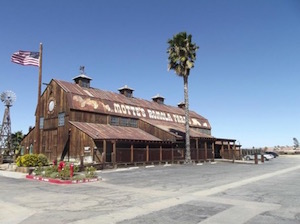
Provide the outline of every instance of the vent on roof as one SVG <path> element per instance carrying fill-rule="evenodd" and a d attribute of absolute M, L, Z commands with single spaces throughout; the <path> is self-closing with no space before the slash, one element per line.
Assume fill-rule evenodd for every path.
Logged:
<path fill-rule="evenodd" d="M 84 66 L 80 66 L 80 74 L 77 76 L 73 78 L 74 82 L 80 86 L 83 87 L 90 88 L 90 82 L 92 79 L 86 75 L 84 71 L 85 67 Z"/>
<path fill-rule="evenodd" d="M 120 93 L 121 94 L 126 96 L 127 97 L 133 97 L 133 92 L 134 90 L 130 88 L 126 85 L 118 89 Z"/>
<path fill-rule="evenodd" d="M 178 102 L 178 107 L 182 109 L 186 108 L 185 107 L 185 103 L 184 102 L 180 102 L 179 104 Z"/>
<path fill-rule="evenodd" d="M 152 98 L 153 101 L 159 103 L 160 104 L 164 104 L 164 97 L 163 97 L 158 94 L 153 97 Z"/>

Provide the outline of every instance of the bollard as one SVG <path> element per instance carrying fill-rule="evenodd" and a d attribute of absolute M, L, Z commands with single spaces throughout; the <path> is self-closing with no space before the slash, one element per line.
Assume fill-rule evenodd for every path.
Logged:
<path fill-rule="evenodd" d="M 264 163 L 264 156 L 265 155 L 261 154 L 261 162 Z"/>
<path fill-rule="evenodd" d="M 256 152 L 254 155 L 255 164 L 258 164 L 258 157 Z"/>
<path fill-rule="evenodd" d="M 72 162 L 70 165 L 70 178 L 74 177 L 73 176 L 74 170 L 74 165 Z"/>

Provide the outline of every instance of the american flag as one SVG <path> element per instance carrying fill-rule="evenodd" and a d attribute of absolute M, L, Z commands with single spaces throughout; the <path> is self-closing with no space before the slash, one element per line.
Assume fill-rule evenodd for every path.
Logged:
<path fill-rule="evenodd" d="M 20 49 L 20 51 L 13 53 L 12 58 L 11 56 L 11 61 L 18 64 L 25 65 L 31 65 L 39 67 L 39 52 L 21 51 Z"/>

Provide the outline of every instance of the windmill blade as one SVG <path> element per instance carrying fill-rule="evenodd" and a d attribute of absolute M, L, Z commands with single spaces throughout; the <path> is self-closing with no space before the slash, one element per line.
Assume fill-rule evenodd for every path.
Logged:
<path fill-rule="evenodd" d="M 4 102 L 5 105 L 8 106 L 12 106 L 13 102 L 15 102 L 16 98 L 16 94 L 12 91 L 8 90 L 6 91 L 1 93 L 1 101 Z"/>

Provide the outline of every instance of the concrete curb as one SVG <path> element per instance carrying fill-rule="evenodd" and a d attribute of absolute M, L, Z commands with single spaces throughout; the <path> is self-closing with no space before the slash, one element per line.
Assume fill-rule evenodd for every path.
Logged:
<path fill-rule="evenodd" d="M 87 179 L 79 180 L 64 180 L 48 178 L 40 177 L 41 176 L 26 175 L 26 179 L 41 181 L 50 183 L 55 184 L 76 184 L 83 183 L 96 182 L 100 179 L 98 178 Z"/>

